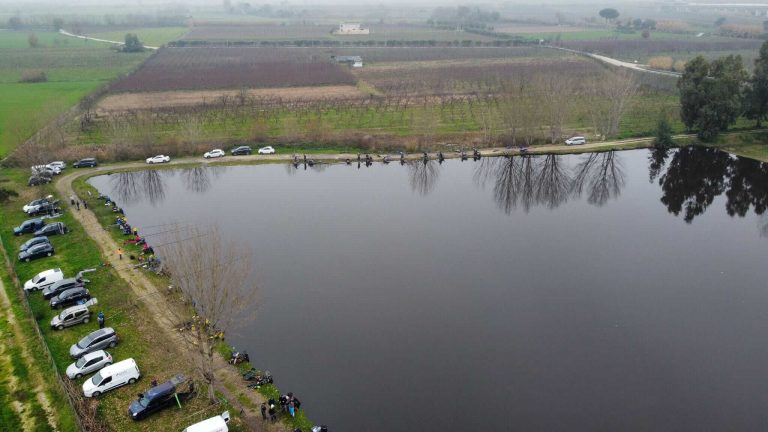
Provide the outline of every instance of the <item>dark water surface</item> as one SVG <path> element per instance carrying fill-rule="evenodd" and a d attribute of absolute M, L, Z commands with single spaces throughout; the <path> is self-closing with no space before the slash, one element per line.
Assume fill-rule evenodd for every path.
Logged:
<path fill-rule="evenodd" d="M 362 167 L 338 165 L 310 168 L 270 165 L 152 171 L 96 177 L 90 182 L 123 205 L 131 222 L 139 228 L 175 221 L 219 225 L 225 235 L 252 243 L 262 308 L 251 326 L 229 336 L 234 345 L 247 349 L 255 366 L 271 370 L 282 391 L 295 391 L 311 418 L 337 431 L 614 430 L 766 430 L 768 422 L 768 166 L 711 150 L 689 149 L 663 154 L 644 150 L 609 153 L 421 164 Z"/>

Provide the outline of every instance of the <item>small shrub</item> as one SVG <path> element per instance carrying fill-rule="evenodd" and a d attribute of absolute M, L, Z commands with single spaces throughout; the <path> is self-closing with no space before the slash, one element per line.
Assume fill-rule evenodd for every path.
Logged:
<path fill-rule="evenodd" d="M 668 148 L 673 146 L 674 142 L 672 136 L 672 128 L 665 113 L 662 113 L 657 123 L 656 134 L 655 133 L 654 145 L 658 148 Z"/>
<path fill-rule="evenodd" d="M 24 72 L 19 80 L 19 83 L 33 83 L 48 82 L 47 75 L 44 71 L 37 71 L 33 72 Z"/>
<path fill-rule="evenodd" d="M 3 203 L 7 201 L 12 197 L 18 197 L 18 193 L 14 190 L 4 188 L 0 188 L 0 203 Z"/>
<path fill-rule="evenodd" d="M 653 57 L 649 59 L 648 64 L 651 68 L 655 69 L 664 70 L 672 70 L 674 62 L 672 58 L 667 56 L 660 56 L 658 57 Z"/>

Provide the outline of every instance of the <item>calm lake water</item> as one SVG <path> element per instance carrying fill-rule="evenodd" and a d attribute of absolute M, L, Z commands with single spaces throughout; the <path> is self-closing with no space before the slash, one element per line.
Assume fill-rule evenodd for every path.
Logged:
<path fill-rule="evenodd" d="M 96 177 L 90 183 L 119 202 L 137 228 L 173 222 L 219 225 L 224 234 L 252 244 L 261 305 L 255 322 L 229 337 L 232 344 L 248 350 L 254 365 L 271 371 L 282 391 L 294 391 L 313 420 L 330 425 L 332 431 L 623 430 L 766 430 L 768 420 L 768 166 L 707 149 L 689 148 L 666 154 L 644 150 L 580 155 L 501 158 L 459 161 L 363 166 L 328 165 L 306 169 L 285 164 L 151 171 Z"/>

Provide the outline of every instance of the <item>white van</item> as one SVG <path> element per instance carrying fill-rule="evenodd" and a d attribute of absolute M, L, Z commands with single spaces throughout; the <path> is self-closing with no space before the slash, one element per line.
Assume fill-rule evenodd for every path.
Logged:
<path fill-rule="evenodd" d="M 565 144 L 570 146 L 571 145 L 581 145 L 586 144 L 586 140 L 584 137 L 580 136 L 576 136 L 565 140 Z"/>
<path fill-rule="evenodd" d="M 105 367 L 89 379 L 85 381 L 83 387 L 84 397 L 98 397 L 103 393 L 126 384 L 132 384 L 136 382 L 140 376 L 140 372 L 135 361 L 131 358 L 119 362 Z"/>
<path fill-rule="evenodd" d="M 24 291 L 30 291 L 41 290 L 53 284 L 53 283 L 64 279 L 64 274 L 60 268 L 54 268 L 39 273 L 29 280 L 24 283 Z"/>
<path fill-rule="evenodd" d="M 227 424 L 230 419 L 230 415 L 228 411 L 225 412 L 218 416 L 213 417 L 190 426 L 183 430 L 183 432 L 228 432 Z"/>

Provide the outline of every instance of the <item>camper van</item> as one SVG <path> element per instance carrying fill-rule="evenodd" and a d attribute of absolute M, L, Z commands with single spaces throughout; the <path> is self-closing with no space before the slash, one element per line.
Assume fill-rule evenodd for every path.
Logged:
<path fill-rule="evenodd" d="M 136 382 L 140 376 L 140 372 L 134 359 L 130 358 L 103 368 L 89 379 L 85 381 L 82 388 L 85 397 L 98 397 L 103 393 L 126 384 L 132 384 Z"/>
<path fill-rule="evenodd" d="M 183 430 L 183 432 L 228 432 L 227 424 L 231 418 L 228 410 L 220 415 L 208 419 L 192 425 Z"/>

